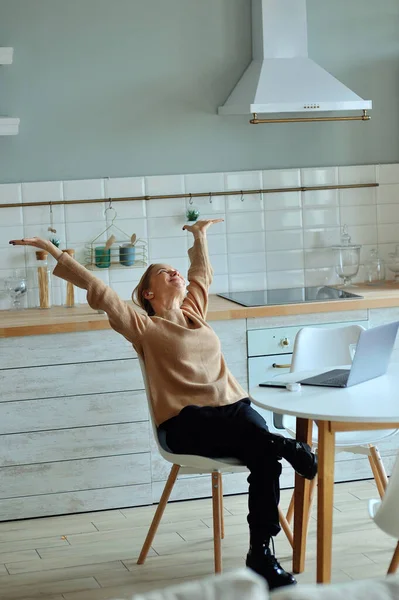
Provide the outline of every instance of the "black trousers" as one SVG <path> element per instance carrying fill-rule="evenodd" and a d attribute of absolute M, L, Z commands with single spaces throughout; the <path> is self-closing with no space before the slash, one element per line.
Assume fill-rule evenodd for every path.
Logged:
<path fill-rule="evenodd" d="M 280 497 L 279 478 L 281 471 L 281 465 L 273 445 L 269 440 L 278 437 L 270 433 L 263 417 L 251 407 L 249 399 L 245 398 L 233 404 L 219 407 L 209 407 L 187 406 L 176 416 L 163 423 L 160 428 L 164 433 L 167 445 L 174 453 L 193 454 L 214 458 L 233 457 L 239 459 L 248 467 L 250 474 L 248 478 L 249 488 L 249 506 L 248 521 L 252 540 L 265 540 L 271 536 L 275 536 L 280 531 L 278 507 Z"/>

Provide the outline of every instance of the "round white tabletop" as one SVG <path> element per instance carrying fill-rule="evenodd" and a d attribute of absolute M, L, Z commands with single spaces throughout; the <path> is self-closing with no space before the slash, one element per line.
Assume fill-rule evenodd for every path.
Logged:
<path fill-rule="evenodd" d="M 281 414 L 291 415 L 296 417 L 315 420 L 368 423 L 399 423 L 399 363 L 391 363 L 385 375 L 348 388 L 319 387 L 302 385 L 299 392 L 291 392 L 284 388 L 263 387 L 257 386 L 250 390 L 250 398 L 257 406 Z M 276 381 L 297 382 L 308 377 L 324 372 L 319 369 L 318 371 L 292 373 L 276 377 Z"/>

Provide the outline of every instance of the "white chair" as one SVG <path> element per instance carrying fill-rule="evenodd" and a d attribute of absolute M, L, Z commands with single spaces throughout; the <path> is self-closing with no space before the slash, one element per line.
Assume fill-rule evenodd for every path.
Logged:
<path fill-rule="evenodd" d="M 379 528 L 389 535 L 399 540 L 399 458 L 398 454 L 383 500 L 369 500 L 369 509 L 370 515 Z M 399 541 L 398 541 L 395 551 L 388 569 L 388 574 L 395 573 L 399 565 Z"/>
<path fill-rule="evenodd" d="M 333 368 L 351 363 L 350 344 L 356 344 L 361 332 L 364 328 L 358 325 L 350 325 L 333 328 L 305 327 L 298 332 L 295 340 L 290 371 L 294 372 Z M 393 430 L 346 432 L 336 432 L 336 452 L 346 452 L 367 455 L 380 496 L 382 497 L 387 484 L 387 476 L 378 449 L 375 444 L 396 434 L 398 430 Z M 284 415 L 283 420 L 283 427 L 291 437 L 296 437 L 296 421 L 295 417 Z M 313 424 L 312 437 L 312 446 L 317 451 L 318 437 L 317 425 Z M 289 524 L 292 520 L 294 504 L 292 499 L 286 516 Z M 316 478 L 312 481 L 311 490 L 311 497 L 314 490 Z"/>
<path fill-rule="evenodd" d="M 195 455 L 176 454 L 170 451 L 167 446 L 166 441 L 159 432 L 155 424 L 151 399 L 144 362 L 139 356 L 139 362 L 142 372 L 154 436 L 159 452 L 164 459 L 173 465 L 171 470 L 140 554 L 137 564 L 144 564 L 174 485 L 179 474 L 211 474 L 213 516 L 214 558 L 215 573 L 222 572 L 221 540 L 224 536 L 222 472 L 244 472 L 248 470 L 237 458 L 220 458 L 213 459 Z M 293 534 L 283 512 L 279 509 L 280 523 L 292 547 L 293 545 Z"/>

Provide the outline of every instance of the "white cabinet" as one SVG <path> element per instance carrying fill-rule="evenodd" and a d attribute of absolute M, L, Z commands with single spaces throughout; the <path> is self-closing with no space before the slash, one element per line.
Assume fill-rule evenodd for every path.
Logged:
<path fill-rule="evenodd" d="M 113 331 L 99 331 L 0 339 L 0 521 L 21 518 L 132 506 L 152 503 L 150 435 L 147 402 L 137 357 L 131 345 Z"/>

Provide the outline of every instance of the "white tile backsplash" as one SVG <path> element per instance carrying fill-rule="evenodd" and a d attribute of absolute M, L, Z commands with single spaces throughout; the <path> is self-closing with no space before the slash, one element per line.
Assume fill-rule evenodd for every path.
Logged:
<path fill-rule="evenodd" d="M 172 217 L 173 216 L 180 217 L 183 223 L 183 225 L 186 220 L 186 203 L 184 198 L 173 198 L 166 200 L 152 200 L 148 203 L 147 210 L 147 214 L 148 218 Z"/>
<path fill-rule="evenodd" d="M 144 177 L 127 177 L 125 178 L 113 178 L 105 179 L 104 184 L 104 192 L 105 198 L 121 198 L 141 196 L 145 195 L 145 184 Z M 118 203 L 118 207 L 123 204 Z"/>
<path fill-rule="evenodd" d="M 301 169 L 301 185 L 306 187 L 317 186 L 321 186 L 334 185 L 338 183 L 338 167 L 327 167 L 325 168 L 313 168 Z"/>
<path fill-rule="evenodd" d="M 349 206 L 341 207 L 340 212 L 341 219 L 341 223 L 345 224 L 349 226 L 357 225 L 361 225 L 376 224 L 376 207 L 372 205 L 364 205 L 359 211 L 358 207 L 353 206 Z"/>
<path fill-rule="evenodd" d="M 229 291 L 233 292 L 238 291 L 259 290 L 266 289 L 267 285 L 266 276 L 266 271 L 264 270 L 257 273 L 251 273 L 245 272 L 238 274 L 229 274 Z"/>
<path fill-rule="evenodd" d="M 225 190 L 224 183 L 224 173 L 211 173 L 207 174 L 189 174 L 184 176 L 185 186 L 185 191 L 188 193 L 192 193 L 199 192 L 197 193 L 214 192 L 220 192 Z"/>
<path fill-rule="evenodd" d="M 47 182 L 42 182 L 22 183 L 22 203 L 37 202 L 53 202 L 63 200 L 63 189 L 62 182 L 58 181 L 51 181 Z"/>
<path fill-rule="evenodd" d="M 0 184 L 0 205 L 9 204 L 21 203 L 22 199 L 21 188 L 22 188 L 21 184 Z M 1 212 L 0 214 L 0 220 L 1 218 Z"/>
<path fill-rule="evenodd" d="M 104 179 L 88 179 L 86 180 L 77 180 L 65 181 L 63 185 L 64 195 L 64 200 L 93 199 L 100 199 L 105 197 L 104 183 Z"/>
<path fill-rule="evenodd" d="M 250 234 L 243 233 L 231 234 L 227 234 L 227 247 L 229 254 L 233 254 L 238 252 L 242 253 L 265 252 L 265 236 L 264 232 L 254 232 Z"/>
<path fill-rule="evenodd" d="M 0 209 L 0 227 L 6 227 L 16 225 L 23 225 L 23 212 L 21 207 L 13 207 L 11 208 L 4 208 Z"/>
<path fill-rule="evenodd" d="M 320 209 L 308 208 L 303 211 L 303 218 L 304 228 L 306 229 L 318 227 L 328 228 L 329 227 L 339 226 L 340 222 L 339 208 L 326 208 Z"/>
<path fill-rule="evenodd" d="M 282 251 L 268 252 L 266 256 L 267 266 L 267 271 L 278 271 L 298 269 L 304 269 L 304 255 L 303 250 L 291 250 L 289 251 Z"/>
<path fill-rule="evenodd" d="M 268 231 L 265 235 L 266 244 L 266 248 L 268 251 L 289 250 L 299 249 L 303 248 L 303 233 L 302 229 L 298 230 L 284 230 Z"/>
<path fill-rule="evenodd" d="M 151 262 L 154 257 L 164 256 L 165 260 L 175 257 L 185 257 L 188 249 L 188 244 L 185 236 L 181 236 L 179 237 L 157 238 L 149 239 L 149 257 Z"/>
<path fill-rule="evenodd" d="M 0 184 L 0 204 L 21 202 L 21 208 L 0 209 L 0 258 L 3 268 L 0 275 L 35 261 L 34 253 L 7 245 L 10 238 L 39 235 L 51 237 L 49 207 L 26 207 L 23 203 L 30 202 L 105 198 L 103 204 L 53 205 L 53 221 L 62 247 L 74 247 L 77 259 L 83 262 L 85 245 L 111 224 L 113 214 L 104 215 L 108 198 L 123 198 L 147 195 L 169 195 L 201 192 L 207 196 L 193 199 L 192 206 L 200 211 L 200 218 L 223 218 L 223 222 L 212 226 L 208 231 L 209 251 L 215 274 L 211 293 L 256 289 L 337 283 L 332 252 L 328 247 L 340 242 L 341 227 L 347 223 L 352 242 L 362 244 L 361 262 L 367 261 L 371 247 L 377 247 L 385 260 L 399 242 L 399 164 L 274 170 L 139 177 L 89 179 L 77 181 Z M 185 275 L 188 268 L 187 250 L 192 244 L 192 234 L 182 231 L 190 198 L 173 198 L 162 200 L 113 202 L 117 215 L 113 225 L 122 230 L 119 237 L 128 238 L 134 233 L 148 243 L 149 261 L 170 263 Z M 241 202 L 241 195 L 209 197 L 208 192 L 221 192 L 233 190 L 266 189 L 371 183 L 376 181 L 380 184 L 378 188 L 303 191 L 244 195 Z M 94 271 L 128 300 L 145 268 Z M 78 290 L 79 301 L 86 301 L 86 292 Z M 99 242 L 104 242 L 112 231 L 100 235 Z M 0 302 L 0 308 L 9 301 L 3 297 Z M 363 266 L 356 279 L 364 277 Z"/>
<path fill-rule="evenodd" d="M 184 175 L 168 175 L 166 176 L 155 176 L 145 177 L 145 191 L 146 195 L 164 195 L 183 194 L 185 186 Z"/>
<path fill-rule="evenodd" d="M 263 213 L 253 212 L 241 214 L 239 213 L 229 213 L 227 219 L 227 224 L 226 228 L 228 234 L 235 233 L 247 233 L 259 231 L 264 231 Z"/>
<path fill-rule="evenodd" d="M 302 227 L 302 210 L 276 210 L 274 211 L 269 211 L 265 213 L 265 227 L 266 231 L 300 228 Z"/>
<path fill-rule="evenodd" d="M 377 166 L 377 181 L 381 184 L 399 184 L 399 164 L 384 164 Z"/>
<path fill-rule="evenodd" d="M 307 191 L 302 194 L 302 206 L 305 208 L 314 207 L 318 208 L 321 207 L 325 208 L 338 206 L 338 190 L 318 190 L 316 191 Z"/>
<path fill-rule="evenodd" d="M 171 237 L 177 237 L 183 235 L 182 228 L 184 224 L 184 220 L 179 217 L 158 217 L 154 218 L 147 218 L 147 226 L 148 234 L 149 238 L 161 238 L 165 237 L 165 232 Z"/>
<path fill-rule="evenodd" d="M 333 228 L 322 228 L 308 229 L 304 231 L 304 248 L 321 248 L 330 246 L 335 245 L 340 243 L 340 230 L 338 226 Z"/>
<path fill-rule="evenodd" d="M 382 204 L 377 207 L 378 222 L 382 224 L 391 223 L 399 223 L 399 204 Z"/>
<path fill-rule="evenodd" d="M 339 191 L 339 201 L 341 206 L 351 206 L 370 205 L 376 203 L 376 188 L 356 188 L 354 189 L 343 189 Z"/>
<path fill-rule="evenodd" d="M 256 253 L 234 254 L 232 253 L 228 255 L 229 273 L 234 274 L 247 273 L 262 272 L 266 270 L 266 257 L 264 253 Z"/>
<path fill-rule="evenodd" d="M 65 205 L 65 221 L 70 223 L 74 223 L 98 221 L 104 221 L 104 225 L 105 223 L 106 215 L 105 211 L 107 207 L 107 203 L 100 203 L 96 204 L 87 204 L 82 212 L 81 205 Z M 112 209 L 108 212 L 113 215 L 115 214 Z M 58 206 L 53 208 L 59 208 Z"/>
<path fill-rule="evenodd" d="M 300 169 L 281 169 L 277 170 L 266 170 L 262 171 L 262 175 L 263 189 L 272 189 L 287 188 L 300 187 L 301 184 Z"/>
<path fill-rule="evenodd" d="M 280 192 L 278 193 L 267 193 L 263 194 L 264 202 L 264 209 L 269 211 L 270 210 L 275 210 L 290 209 L 301 208 L 301 192 Z"/>
<path fill-rule="evenodd" d="M 353 166 L 339 167 L 338 172 L 338 183 L 341 185 L 346 185 L 368 183 L 375 183 L 377 175 L 377 170 L 375 165 L 363 165 L 359 166 Z"/>
<path fill-rule="evenodd" d="M 300 287 L 304 286 L 304 270 L 287 270 L 285 271 L 273 271 L 267 273 L 267 285 L 269 289 L 275 289 L 296 287 Z"/>

